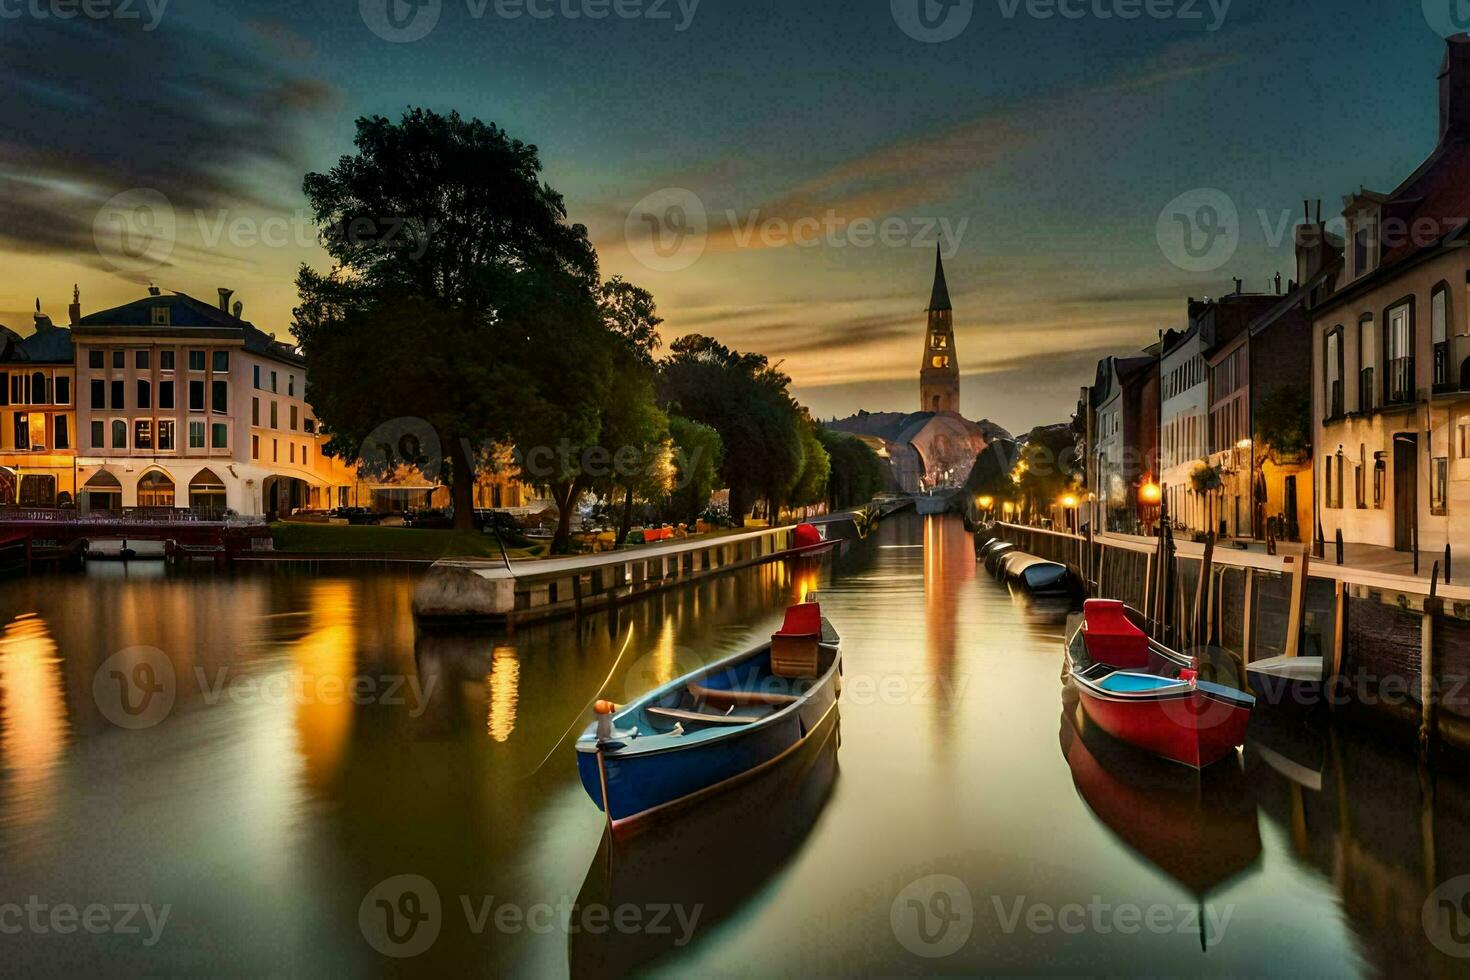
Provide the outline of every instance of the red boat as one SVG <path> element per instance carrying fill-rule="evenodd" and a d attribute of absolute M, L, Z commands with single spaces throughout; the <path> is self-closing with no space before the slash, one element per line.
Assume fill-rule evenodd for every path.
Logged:
<path fill-rule="evenodd" d="M 1086 713 L 1108 734 L 1148 753 L 1201 769 L 1227 756 L 1243 743 L 1255 698 L 1241 690 L 1199 678 L 1198 662 L 1151 640 L 1130 615 L 1123 603 L 1111 600 L 1087 600 L 1080 625 L 1067 640 L 1069 669 Z"/>

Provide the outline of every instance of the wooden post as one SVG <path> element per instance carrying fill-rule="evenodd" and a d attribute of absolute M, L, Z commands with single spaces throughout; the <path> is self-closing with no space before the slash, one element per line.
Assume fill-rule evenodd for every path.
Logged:
<path fill-rule="evenodd" d="M 1445 548 L 1444 571 L 1444 580 L 1447 585 L 1452 583 L 1452 552 L 1451 545 L 1447 543 Z"/>
<path fill-rule="evenodd" d="M 1211 577 L 1215 535 L 1210 531 L 1206 537 L 1205 546 L 1196 593 L 1191 624 L 1191 638 L 1197 644 L 1206 640 L 1208 635 L 1207 604 L 1208 583 Z"/>
<path fill-rule="evenodd" d="M 1339 579 L 1335 584 L 1335 623 L 1332 656 L 1332 665 L 1330 674 L 1325 680 L 1331 680 L 1340 674 L 1347 630 L 1346 616 L 1347 610 L 1347 586 Z"/>
<path fill-rule="evenodd" d="M 1422 711 L 1419 741 L 1421 754 L 1426 758 L 1431 758 L 1437 739 L 1436 705 L 1438 686 L 1435 677 L 1435 619 L 1442 606 L 1442 600 L 1434 597 L 1426 600 L 1421 623 L 1421 699 Z"/>
<path fill-rule="evenodd" d="M 1251 600 L 1254 590 L 1254 581 L 1255 571 L 1254 567 L 1246 567 L 1243 576 L 1242 633 L 1242 658 L 1245 663 L 1250 663 L 1252 658 L 1254 642 L 1253 623 L 1253 604 Z"/>
<path fill-rule="evenodd" d="M 1310 557 L 1305 553 L 1298 559 L 1293 556 L 1286 557 L 1283 562 L 1284 567 L 1290 569 L 1293 575 L 1285 652 L 1288 657 L 1300 656 L 1302 631 L 1304 627 Z"/>

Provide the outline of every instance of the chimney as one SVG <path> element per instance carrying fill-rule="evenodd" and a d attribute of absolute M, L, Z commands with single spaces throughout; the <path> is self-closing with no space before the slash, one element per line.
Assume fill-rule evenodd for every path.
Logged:
<path fill-rule="evenodd" d="M 235 301 L 232 308 L 233 315 L 237 320 L 242 319 L 243 309 L 243 302 L 239 301 Z"/>
<path fill-rule="evenodd" d="M 148 287 L 148 295 L 152 297 L 157 297 L 161 295 L 161 289 L 151 282 Z"/>
<path fill-rule="evenodd" d="M 39 334 L 53 329 L 54 325 L 49 317 L 41 312 L 41 304 L 39 298 L 36 299 L 36 311 L 33 317 L 35 333 Z"/>
<path fill-rule="evenodd" d="M 81 318 L 81 310 L 79 286 L 74 284 L 73 298 L 68 310 L 69 314 L 69 321 L 71 326 L 77 326 Z"/>
<path fill-rule="evenodd" d="M 1460 34 L 1447 39 L 1446 52 L 1439 75 L 1440 89 L 1440 140 L 1453 136 L 1470 137 L 1470 35 Z"/>
<path fill-rule="evenodd" d="M 233 290 L 228 288 L 220 287 L 218 291 L 219 300 L 218 307 L 222 312 L 229 313 L 230 309 L 230 300 L 233 294 Z"/>
<path fill-rule="evenodd" d="M 1320 199 L 1317 203 L 1317 216 L 1315 222 L 1312 217 L 1311 202 L 1304 202 L 1305 220 L 1302 224 L 1297 226 L 1295 236 L 1295 248 L 1297 263 L 1297 281 L 1305 283 L 1318 274 L 1327 263 L 1327 231 L 1321 220 L 1321 204 Z"/>

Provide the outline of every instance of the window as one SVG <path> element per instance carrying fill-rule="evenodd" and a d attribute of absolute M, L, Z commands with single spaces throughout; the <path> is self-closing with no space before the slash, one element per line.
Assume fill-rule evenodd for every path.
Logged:
<path fill-rule="evenodd" d="M 1359 460 L 1355 467 L 1355 501 L 1357 509 L 1367 509 L 1367 464 L 1365 447 L 1360 447 L 1360 455 Z"/>
<path fill-rule="evenodd" d="M 105 449 L 105 427 L 103 421 L 94 419 L 91 423 L 91 445 L 94 450 L 100 450 Z"/>
<path fill-rule="evenodd" d="M 106 382 L 100 379 L 95 379 L 90 382 L 90 407 L 95 410 L 101 410 L 106 408 Z"/>
<path fill-rule="evenodd" d="M 1448 458 L 1440 457 L 1431 459 L 1430 476 L 1430 502 L 1431 514 L 1437 516 L 1447 515 Z"/>
<path fill-rule="evenodd" d="M 228 382 L 221 380 L 213 380 L 212 385 L 212 411 L 216 414 L 228 414 L 229 409 L 228 400 Z"/>
<path fill-rule="evenodd" d="M 271 370 L 270 375 L 270 389 L 273 393 L 277 391 L 277 372 Z"/>
<path fill-rule="evenodd" d="M 253 366 L 253 387 L 258 390 L 261 388 L 261 369 L 258 364 Z"/>
<path fill-rule="evenodd" d="M 127 447 L 127 438 L 128 434 L 127 423 L 123 420 L 112 420 L 112 448 L 116 450 L 125 450 Z"/>
<path fill-rule="evenodd" d="M 55 447 L 61 450 L 72 449 L 69 428 L 69 418 L 65 415 L 57 415 L 54 419 Z"/>
<path fill-rule="evenodd" d="M 229 369 L 229 352 L 224 350 L 217 350 L 212 352 L 212 368 L 215 373 L 228 373 Z"/>
<path fill-rule="evenodd" d="M 34 451 L 46 450 L 48 444 L 47 440 L 46 423 L 47 416 L 43 413 L 30 413 L 28 419 L 28 430 L 29 448 Z"/>
<path fill-rule="evenodd" d="M 135 352 L 135 368 L 138 370 L 148 370 L 150 367 L 150 350 L 142 349 Z"/>
<path fill-rule="evenodd" d="M 115 370 L 122 370 L 125 366 L 125 352 L 122 350 L 113 350 L 112 365 Z"/>
<path fill-rule="evenodd" d="M 291 464 L 295 464 L 296 460 L 295 443 L 289 443 L 288 448 L 289 460 Z"/>
<path fill-rule="evenodd" d="M 152 450 L 152 425 L 150 420 L 140 420 L 135 421 L 134 436 L 134 448 L 141 450 Z"/>
<path fill-rule="evenodd" d="M 202 421 L 191 420 L 188 424 L 189 449 L 203 449 L 205 446 L 205 423 Z"/>
<path fill-rule="evenodd" d="M 294 375 L 288 375 L 288 396 L 294 397 L 294 382 L 295 380 Z"/>
<path fill-rule="evenodd" d="M 203 372 L 205 369 L 205 352 L 202 350 L 190 350 L 188 353 L 188 364 L 190 372 Z"/>
<path fill-rule="evenodd" d="M 171 350 L 162 350 L 160 353 L 160 370 L 172 373 L 175 369 L 175 351 Z"/>
<path fill-rule="evenodd" d="M 1353 245 L 1354 277 L 1361 277 L 1370 271 L 1370 228 L 1362 227 L 1355 231 L 1353 238 Z"/>
<path fill-rule="evenodd" d="M 171 380 L 159 381 L 158 390 L 158 408 L 165 410 L 170 410 L 175 408 L 175 382 Z"/>
<path fill-rule="evenodd" d="M 1412 310 L 1411 304 L 1402 304 L 1388 311 L 1385 390 L 1385 400 L 1387 404 L 1398 404 L 1411 401 L 1415 394 Z"/>
<path fill-rule="evenodd" d="M 203 412 L 205 408 L 205 386 L 203 381 L 197 380 L 188 381 L 189 389 L 189 410 L 193 412 Z"/>
<path fill-rule="evenodd" d="M 303 427 L 304 431 L 311 434 L 315 434 L 317 430 L 317 424 L 315 419 L 309 418 L 304 419 Z"/>
<path fill-rule="evenodd" d="M 1327 334 L 1326 341 L 1325 370 L 1326 369 L 1325 405 L 1328 418 L 1337 418 L 1344 414 L 1345 410 L 1342 379 L 1343 371 L 1342 327 L 1338 327 Z"/>
<path fill-rule="evenodd" d="M 257 435 L 252 435 L 252 459 L 259 460 L 260 444 L 260 437 Z"/>
<path fill-rule="evenodd" d="M 104 368 L 104 351 L 101 349 L 93 348 L 88 350 L 88 362 L 89 368 L 96 370 L 100 370 Z"/>
<path fill-rule="evenodd" d="M 272 441 L 272 462 L 278 462 L 279 458 L 278 444 L 278 440 L 274 439 Z"/>
<path fill-rule="evenodd" d="M 278 422 L 278 402 L 272 401 L 270 408 L 270 427 L 274 429 L 279 427 Z"/>
<path fill-rule="evenodd" d="M 48 395 L 48 379 L 44 373 L 39 371 L 32 374 L 29 403 L 33 405 L 42 405 L 51 404 Z"/>
<path fill-rule="evenodd" d="M 298 406 L 292 404 L 289 408 L 290 429 L 295 432 L 298 428 L 299 424 Z"/>
<path fill-rule="evenodd" d="M 1450 375 L 1448 329 L 1448 289 L 1445 284 L 1441 284 L 1434 289 L 1431 298 L 1431 334 L 1433 370 L 1432 383 L 1435 389 L 1440 390 L 1450 387 Z"/>
<path fill-rule="evenodd" d="M 1374 383 L 1376 363 L 1376 326 L 1372 315 L 1366 315 L 1360 319 L 1358 340 L 1360 375 L 1359 379 L 1358 406 L 1359 412 L 1372 413 L 1376 406 L 1376 391 Z"/>
<path fill-rule="evenodd" d="M 17 374 L 10 377 L 10 401 L 15 404 L 23 404 L 26 402 L 25 393 L 25 379 L 23 374 Z"/>
<path fill-rule="evenodd" d="M 1458 454 L 1460 459 L 1470 458 L 1470 416 L 1461 416 L 1457 423 L 1457 432 Z"/>
<path fill-rule="evenodd" d="M 1333 493 L 1334 479 L 1333 467 L 1336 459 L 1330 455 L 1326 458 L 1324 467 L 1325 497 L 1325 506 L 1329 509 L 1335 509 L 1337 505 L 1334 501 Z"/>
<path fill-rule="evenodd" d="M 211 445 L 213 449 L 228 449 L 228 438 L 229 428 L 227 424 L 223 423 L 212 423 L 212 440 Z"/>
<path fill-rule="evenodd" d="M 71 379 L 65 376 L 58 376 L 55 380 L 55 404 L 60 405 L 70 405 L 72 400 L 70 391 Z"/>
<path fill-rule="evenodd" d="M 252 397 L 252 425 L 256 426 L 260 426 L 260 401 L 258 397 Z"/>
<path fill-rule="evenodd" d="M 158 422 L 157 441 L 159 452 L 171 451 L 175 450 L 175 427 L 176 423 L 172 420 L 165 419 Z"/>
<path fill-rule="evenodd" d="M 114 410 L 122 410 L 124 407 L 125 383 L 123 379 L 116 379 L 111 382 L 111 408 Z"/>
<path fill-rule="evenodd" d="M 147 409 L 151 408 L 151 384 L 148 380 L 140 379 L 137 382 L 137 402 L 136 407 L 140 409 Z"/>
<path fill-rule="evenodd" d="M 7 405 L 10 403 L 9 395 L 10 377 L 8 372 L 0 372 L 0 406 Z"/>
<path fill-rule="evenodd" d="M 171 320 L 169 307 L 164 306 L 156 306 L 151 309 L 151 324 L 155 326 L 165 326 L 170 325 Z"/>
<path fill-rule="evenodd" d="M 1374 469 L 1374 509 L 1383 509 L 1386 501 L 1386 491 L 1387 469 L 1384 453 L 1376 453 Z"/>
<path fill-rule="evenodd" d="M 14 438 L 15 448 L 22 451 L 30 449 L 30 430 L 27 413 L 16 413 L 14 417 Z"/>

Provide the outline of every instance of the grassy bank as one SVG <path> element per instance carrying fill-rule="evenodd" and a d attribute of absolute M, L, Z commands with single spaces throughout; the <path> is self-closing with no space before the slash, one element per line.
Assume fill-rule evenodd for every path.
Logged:
<path fill-rule="evenodd" d="M 394 527 L 335 525 L 279 522 L 271 525 L 275 549 L 282 552 L 304 554 L 357 554 L 431 558 L 452 557 L 501 557 L 494 536 L 475 531 L 431 530 Z M 525 553 L 511 550 L 511 558 Z"/>

